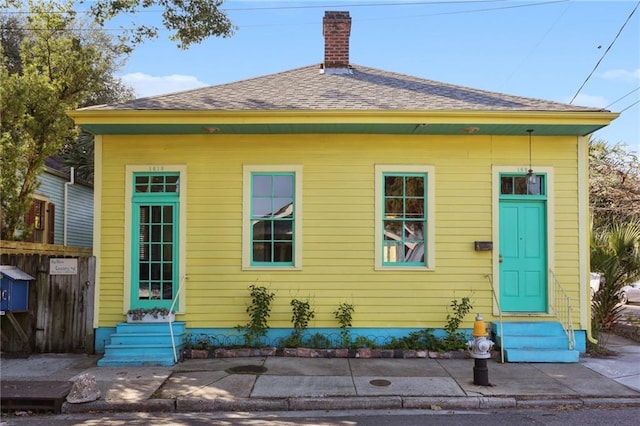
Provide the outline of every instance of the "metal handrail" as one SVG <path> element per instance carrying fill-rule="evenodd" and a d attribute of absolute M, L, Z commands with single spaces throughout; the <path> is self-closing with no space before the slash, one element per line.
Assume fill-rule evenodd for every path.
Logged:
<path fill-rule="evenodd" d="M 174 334 L 173 329 L 173 325 L 171 321 L 169 321 L 169 325 L 170 335 L 172 346 L 174 358 L 174 362 L 177 363 L 178 361 L 178 357 L 176 347 Z M 188 276 L 184 275 L 181 281 L 177 292 L 172 302 L 171 306 L 169 310 L 170 312 L 174 312 L 175 305 L 177 301 L 185 281 Z"/>
<path fill-rule="evenodd" d="M 488 279 L 491 287 L 492 295 L 493 299 L 498 309 L 500 328 L 502 339 L 500 346 L 501 356 L 501 363 L 505 363 L 504 350 L 504 334 L 503 321 L 502 312 L 500 306 L 494 287 L 492 274 L 488 274 L 484 276 Z"/>
<path fill-rule="evenodd" d="M 568 338 L 568 349 L 571 350 L 575 349 L 575 337 L 573 325 L 571 299 L 563 288 L 553 270 L 550 269 L 549 272 L 553 279 L 554 287 L 554 305 L 553 307 L 555 316 L 558 318 Z"/>

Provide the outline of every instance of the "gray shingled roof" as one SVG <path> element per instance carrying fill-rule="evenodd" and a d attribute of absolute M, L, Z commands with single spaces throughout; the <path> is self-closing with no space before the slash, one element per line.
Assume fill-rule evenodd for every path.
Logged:
<path fill-rule="evenodd" d="M 572 112 L 605 111 L 597 108 L 589 108 L 525 97 L 514 96 L 449 84 L 352 64 L 351 74 L 336 74 L 320 73 L 321 65 L 314 65 L 241 81 L 170 94 L 137 99 L 121 103 L 89 107 L 83 110 L 179 110 L 228 111 L 301 110 L 352 110 L 356 111 L 379 110 L 427 111 L 444 110 L 519 111 L 539 111 Z"/>

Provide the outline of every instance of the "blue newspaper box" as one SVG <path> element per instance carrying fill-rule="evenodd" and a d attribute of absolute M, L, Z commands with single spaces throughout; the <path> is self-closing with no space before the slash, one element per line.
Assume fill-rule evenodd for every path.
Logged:
<path fill-rule="evenodd" d="M 29 281 L 35 279 L 15 266 L 4 265 L 0 265 L 0 311 L 23 312 L 28 311 L 29 285 Z"/>

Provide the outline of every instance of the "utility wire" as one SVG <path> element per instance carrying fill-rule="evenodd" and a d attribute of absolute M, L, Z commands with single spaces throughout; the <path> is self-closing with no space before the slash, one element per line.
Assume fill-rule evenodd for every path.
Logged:
<path fill-rule="evenodd" d="M 603 108 L 608 108 L 630 95 L 634 92 L 640 90 L 640 87 L 637 87 L 621 97 L 617 99 L 608 105 Z"/>
<path fill-rule="evenodd" d="M 621 114 L 640 102 L 640 100 L 639 100 L 637 101 L 636 101 L 625 108 L 623 110 L 619 111 L 619 114 Z"/>
<path fill-rule="evenodd" d="M 619 36 L 633 15 L 640 5 L 640 0 L 636 5 L 623 24 L 613 40 L 609 46 L 598 61 L 593 69 L 579 88 L 569 103 L 572 104 L 580 92 L 592 76 L 604 58 L 611 49 L 617 40 Z"/>
<path fill-rule="evenodd" d="M 360 3 L 350 4 L 328 5 L 315 5 L 293 6 L 237 7 L 221 7 L 220 9 L 226 11 L 248 11 L 271 10 L 306 9 L 318 9 L 356 7 L 408 6 L 435 5 L 448 4 L 490 3 L 503 2 L 508 0 L 454 0 L 448 1 L 428 1 L 380 3 Z M 162 13 L 162 9 L 150 9 L 148 10 L 137 10 L 133 13 Z M 32 14 L 32 12 L 24 10 L 18 11 L 8 11 L 4 13 L 21 14 Z M 54 11 L 50 12 L 44 12 L 51 14 L 62 14 L 67 12 L 59 12 Z M 92 13 L 88 10 L 83 11 L 78 11 L 75 13 Z"/>
<path fill-rule="evenodd" d="M 519 8 L 542 6 L 550 4 L 567 2 L 570 0 L 548 0 L 531 3 L 510 5 L 485 8 L 422 14 L 415 14 L 410 16 L 394 17 L 386 16 L 382 18 L 360 19 L 358 21 L 373 21 L 382 20 L 387 21 L 400 19 L 430 17 L 435 16 L 465 14 L 469 14 Z M 489 0 L 485 1 L 470 1 L 440 2 L 427 2 L 423 4 L 446 4 L 467 3 L 465 4 L 501 2 L 505 0 Z M 1 30 L 16 31 L 45 31 L 48 29 L 40 28 L 20 28 L 2 27 Z M 301 6 L 297 7 L 291 6 L 284 6 L 280 7 L 273 7 L 272 9 L 279 9 L 331 7 L 334 6 Z M 267 27 L 272 26 L 280 26 L 283 24 L 258 24 L 243 26 L 243 28 Z M 133 29 L 127 28 L 104 28 L 103 26 L 102 31 L 130 31 Z M 24 11 L 9 11 L 3 13 L 28 14 L 32 14 L 32 12 Z M 226 9 L 227 11 L 234 10 L 243 10 L 248 11 L 262 9 L 266 8 L 247 8 L 243 9 Z M 75 28 L 68 28 L 68 30 L 75 31 L 90 31 L 89 29 Z M 401 3 L 398 5 L 412 5 L 421 3 Z M 65 12 L 50 12 L 53 13 L 67 13 Z M 141 12 L 153 12 L 150 10 Z M 75 12 L 78 13 L 89 13 L 87 12 Z M 359 6 L 366 6 L 365 3 Z M 379 4 L 383 6 L 388 4 Z M 134 14 L 139 12 L 137 10 Z"/>

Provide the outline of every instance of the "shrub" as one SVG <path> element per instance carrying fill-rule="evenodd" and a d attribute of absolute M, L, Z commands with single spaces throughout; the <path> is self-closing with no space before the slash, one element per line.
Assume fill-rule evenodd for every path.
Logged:
<path fill-rule="evenodd" d="M 257 347 L 262 343 L 262 339 L 266 336 L 268 328 L 268 319 L 270 315 L 271 308 L 271 304 L 276 293 L 270 293 L 265 287 L 252 285 L 249 288 L 252 301 L 250 305 L 245 309 L 250 318 L 248 323 L 244 326 L 240 325 L 236 327 L 243 335 L 246 347 Z"/>
<path fill-rule="evenodd" d="M 340 332 L 342 344 L 344 348 L 350 347 L 351 341 L 350 332 L 349 328 L 351 327 L 352 323 L 352 315 L 355 309 L 353 305 L 343 302 L 338 307 L 334 312 L 334 316 L 337 320 L 340 326 Z"/>

